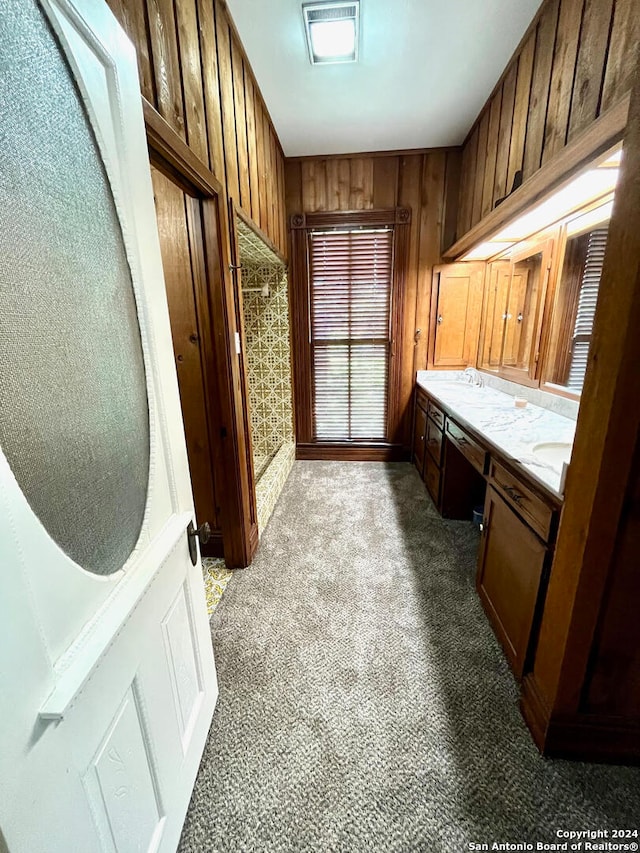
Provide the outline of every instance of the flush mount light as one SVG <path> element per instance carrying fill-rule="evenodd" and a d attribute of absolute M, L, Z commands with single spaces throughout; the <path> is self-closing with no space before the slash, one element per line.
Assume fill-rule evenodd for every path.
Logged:
<path fill-rule="evenodd" d="M 358 55 L 359 25 L 359 0 L 350 2 L 331 2 L 305 3 L 302 7 L 310 59 L 313 64 L 323 64 L 353 62 L 357 61 Z"/>

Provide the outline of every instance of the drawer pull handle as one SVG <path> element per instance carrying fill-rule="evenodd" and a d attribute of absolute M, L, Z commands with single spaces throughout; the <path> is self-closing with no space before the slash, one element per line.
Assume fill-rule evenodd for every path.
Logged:
<path fill-rule="evenodd" d="M 519 504 L 525 499 L 524 496 L 516 492 L 515 488 L 510 486 L 503 486 L 504 491 L 518 504 Z"/>

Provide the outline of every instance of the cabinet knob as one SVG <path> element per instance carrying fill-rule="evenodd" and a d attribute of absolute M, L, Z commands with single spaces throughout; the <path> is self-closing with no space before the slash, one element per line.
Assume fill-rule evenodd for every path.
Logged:
<path fill-rule="evenodd" d="M 438 325 L 442 324 L 443 320 L 443 319 L 442 315 L 438 315 L 437 320 Z"/>

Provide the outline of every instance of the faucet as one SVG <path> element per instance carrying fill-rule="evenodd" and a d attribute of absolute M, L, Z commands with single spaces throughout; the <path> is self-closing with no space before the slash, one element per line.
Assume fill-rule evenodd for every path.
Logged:
<path fill-rule="evenodd" d="M 472 367 L 467 367 L 462 375 L 462 381 L 463 381 L 473 386 L 481 388 L 484 387 L 484 381 L 481 375 L 476 368 Z"/>

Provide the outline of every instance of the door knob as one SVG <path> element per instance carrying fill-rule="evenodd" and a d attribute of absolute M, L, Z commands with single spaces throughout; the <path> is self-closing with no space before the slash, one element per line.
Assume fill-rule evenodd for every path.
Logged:
<path fill-rule="evenodd" d="M 192 521 L 190 521 L 187 530 L 189 552 L 192 564 L 195 566 L 197 562 L 197 550 L 196 539 L 203 545 L 207 544 L 211 537 L 211 529 L 210 524 L 206 522 L 196 529 Z"/>

